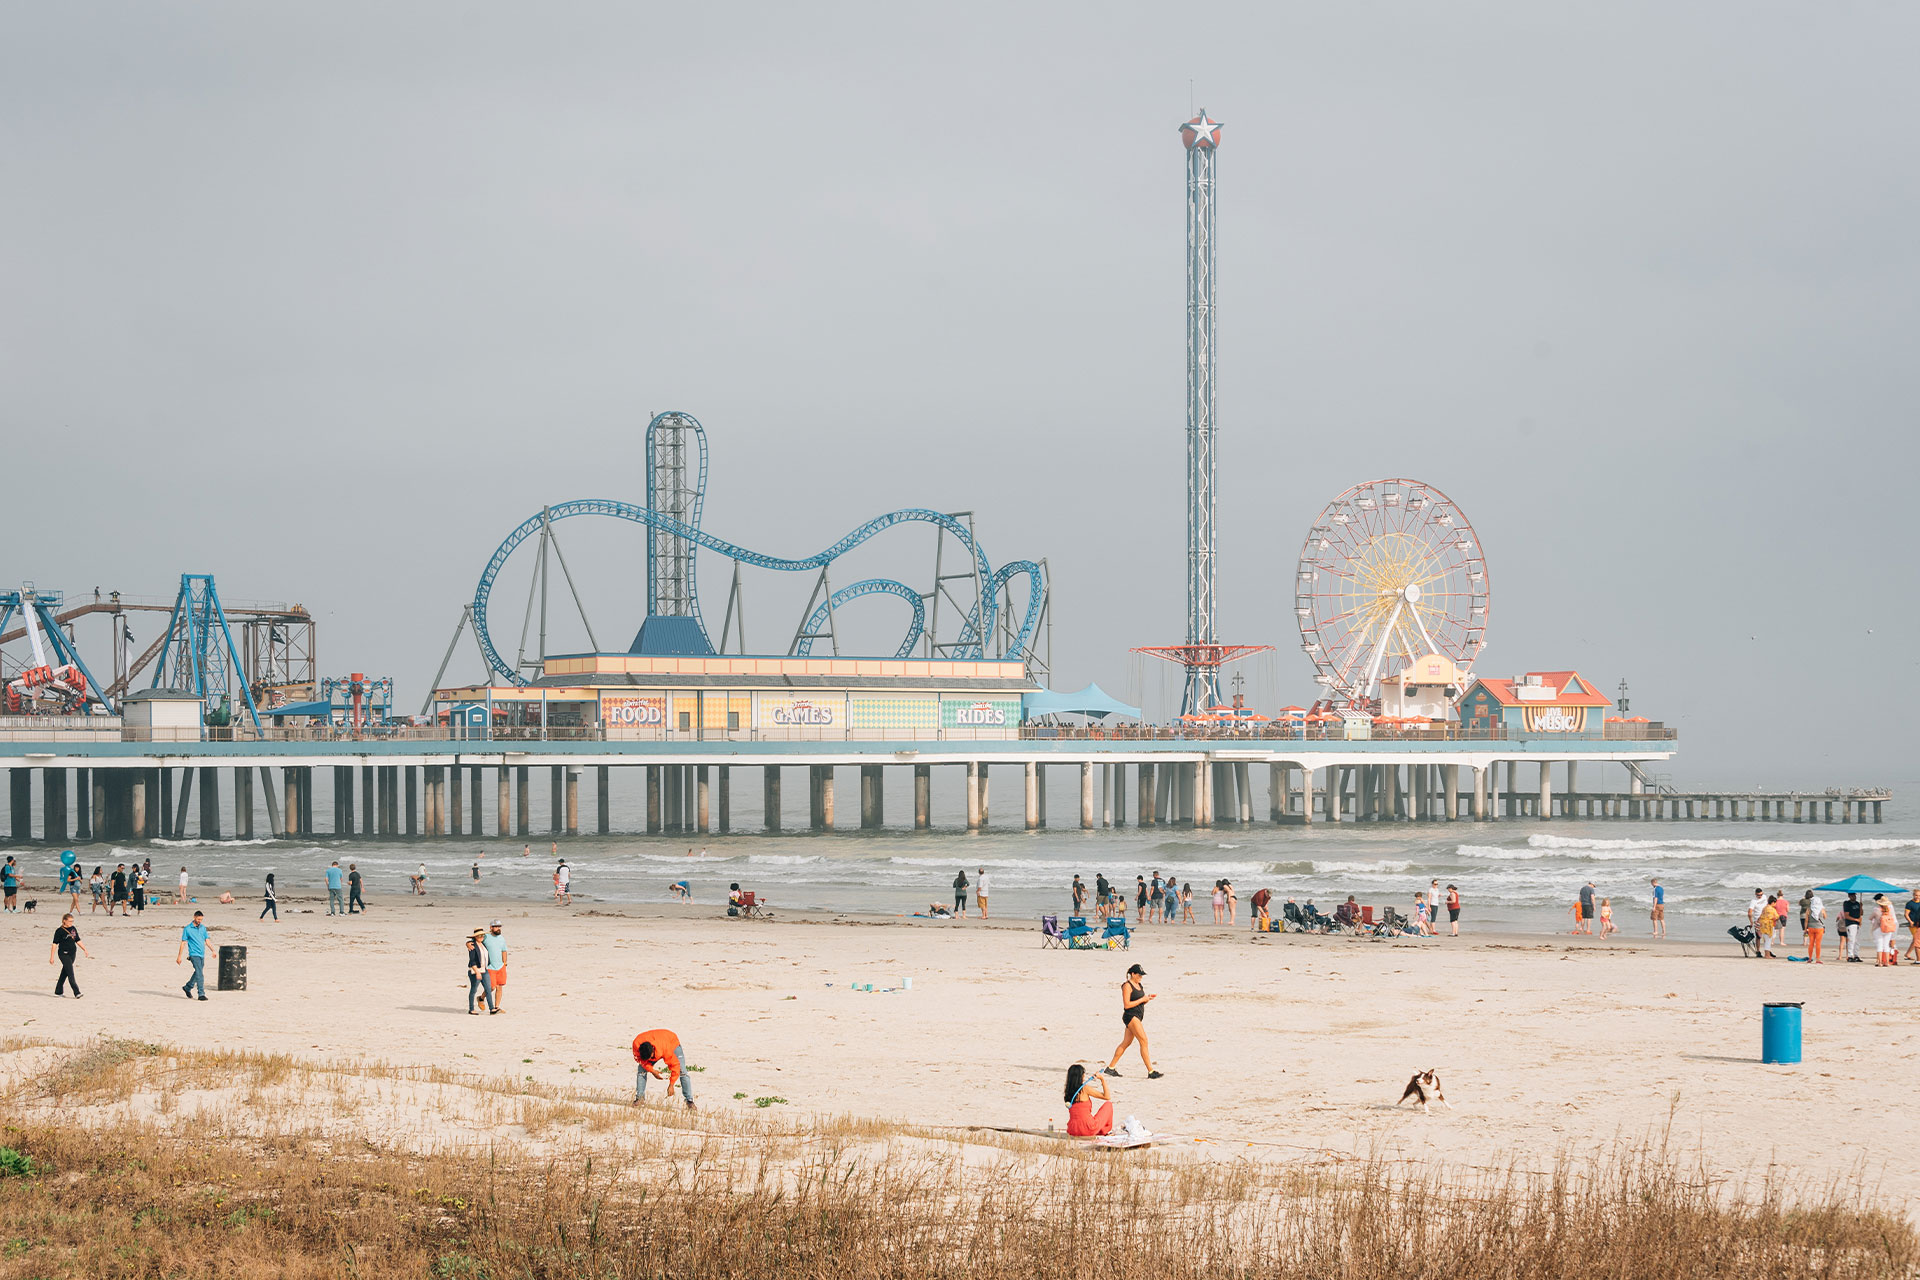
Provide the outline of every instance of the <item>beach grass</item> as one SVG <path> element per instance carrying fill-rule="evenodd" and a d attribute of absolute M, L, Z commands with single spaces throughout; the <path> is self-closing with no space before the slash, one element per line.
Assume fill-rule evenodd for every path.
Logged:
<path fill-rule="evenodd" d="M 864 1161 L 836 1149 L 773 1165 L 720 1145 L 672 1162 L 583 1151 L 535 1158 L 504 1152 L 420 1155 L 298 1137 L 213 1137 L 138 1123 L 107 1130 L 38 1122 L 9 1127 L 3 1142 L 22 1158 L 0 1192 L 0 1277 L 303 1277 L 640 1278 L 962 1277 L 1013 1276 L 1175 1280 L 1204 1277 L 1539 1277 L 1592 1274 L 1628 1280 L 1718 1276 L 1832 1278 L 1912 1276 L 1920 1265 L 1920 1241 L 1910 1224 L 1831 1187 L 1810 1201 L 1716 1184 L 1652 1148 L 1628 1149 L 1588 1167 L 1563 1163 L 1551 1172 L 1417 1170 L 1380 1160 L 1272 1179 L 1245 1162 L 1134 1165 L 1125 1154 L 1061 1162 L 1006 1154 L 983 1167 L 922 1154 Z"/>

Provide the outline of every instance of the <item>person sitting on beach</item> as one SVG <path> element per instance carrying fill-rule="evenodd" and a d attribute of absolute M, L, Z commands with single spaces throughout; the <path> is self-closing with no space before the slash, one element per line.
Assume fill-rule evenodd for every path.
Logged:
<path fill-rule="evenodd" d="M 728 916 L 737 918 L 741 913 L 742 895 L 739 883 L 735 882 L 730 884 L 728 896 Z"/>
<path fill-rule="evenodd" d="M 925 914 L 931 918 L 950 919 L 954 918 L 954 914 L 945 904 L 937 903 L 930 903 Z"/>
<path fill-rule="evenodd" d="M 1113 1101 L 1104 1079 L 1099 1073 L 1088 1073 L 1082 1064 L 1076 1063 L 1068 1068 L 1064 1097 L 1068 1107 L 1067 1134 L 1076 1137 L 1095 1137 L 1110 1134 L 1113 1130 Z M 1101 1103 L 1098 1111 L 1093 1110 L 1096 1098 Z"/>
<path fill-rule="evenodd" d="M 669 887 L 669 892 L 674 898 L 684 901 L 690 901 L 690 883 L 685 880 L 672 883 Z"/>
<path fill-rule="evenodd" d="M 1348 927 L 1357 923 L 1360 915 L 1359 907 L 1353 895 L 1349 895 L 1348 899 L 1336 907 L 1335 918 L 1342 927 Z"/>

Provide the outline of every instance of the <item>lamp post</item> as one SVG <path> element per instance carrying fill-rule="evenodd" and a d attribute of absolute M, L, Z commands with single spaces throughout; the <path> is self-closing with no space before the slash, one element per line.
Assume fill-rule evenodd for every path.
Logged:
<path fill-rule="evenodd" d="M 1618 694 L 1617 705 L 1620 715 L 1624 718 L 1629 710 L 1629 690 L 1627 680 L 1623 677 L 1618 686 Z"/>

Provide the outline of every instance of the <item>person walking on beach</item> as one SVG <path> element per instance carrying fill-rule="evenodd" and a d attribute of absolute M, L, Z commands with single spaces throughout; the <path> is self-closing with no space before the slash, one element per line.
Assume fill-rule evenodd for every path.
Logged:
<path fill-rule="evenodd" d="M 0 866 L 0 907 L 7 912 L 18 912 L 17 898 L 20 870 L 13 855 L 8 855 Z"/>
<path fill-rule="evenodd" d="M 1579 897 L 1580 909 L 1580 923 L 1575 932 L 1591 935 L 1595 913 L 1595 883 L 1590 880 L 1580 889 Z"/>
<path fill-rule="evenodd" d="M 1916 887 L 1911 892 L 1910 900 L 1903 906 L 1909 930 L 1910 942 L 1904 956 L 1920 964 L 1920 887 Z"/>
<path fill-rule="evenodd" d="M 634 1105 L 643 1105 L 648 1079 L 665 1079 L 669 1095 L 677 1083 L 681 1090 L 686 1109 L 696 1109 L 686 1066 L 684 1048 L 678 1036 L 670 1030 L 657 1029 L 643 1032 L 636 1036 L 632 1046 L 633 1057 L 637 1064 Z"/>
<path fill-rule="evenodd" d="M 345 914 L 344 889 L 344 877 L 338 861 L 334 860 L 325 872 L 328 895 L 328 904 L 327 915 Z"/>
<path fill-rule="evenodd" d="M 486 956 L 487 978 L 490 988 L 492 1011 L 497 1013 L 503 1009 L 506 974 L 507 950 L 502 931 L 502 922 L 496 919 L 490 922 L 487 932 L 482 941 Z"/>
<path fill-rule="evenodd" d="M 148 880 L 147 871 L 139 864 L 135 864 L 130 873 L 131 895 L 131 908 L 134 913 L 143 914 L 146 906 L 146 887 Z"/>
<path fill-rule="evenodd" d="M 105 904 L 111 916 L 111 906 L 106 895 L 107 884 L 102 867 L 97 865 L 89 880 L 92 899 L 90 914 L 99 910 Z"/>
<path fill-rule="evenodd" d="M 1097 917 L 1103 921 L 1107 918 L 1109 911 L 1108 905 L 1111 893 L 1111 887 L 1104 873 L 1099 873 L 1096 878 L 1095 897 Z"/>
<path fill-rule="evenodd" d="M 1192 895 L 1191 882 L 1182 882 L 1181 900 L 1182 912 L 1182 923 L 1195 923 L 1193 915 L 1191 899 Z"/>
<path fill-rule="evenodd" d="M 111 878 L 112 890 L 111 904 L 108 915 L 113 916 L 113 907 L 119 907 L 122 915 L 130 914 L 128 907 L 130 895 L 126 864 L 118 864 Z"/>
<path fill-rule="evenodd" d="M 277 895 L 275 885 L 275 877 L 273 873 L 267 873 L 265 880 L 264 892 L 263 896 L 264 902 L 263 908 L 258 918 L 265 918 L 270 912 L 276 923 L 278 922 L 277 901 Z"/>
<path fill-rule="evenodd" d="M 1136 901 L 1137 925 L 1143 925 L 1146 920 L 1147 907 L 1149 899 L 1149 891 L 1144 876 L 1136 875 Z"/>
<path fill-rule="evenodd" d="M 1657 876 L 1651 879 L 1653 899 L 1650 915 L 1653 937 L 1658 939 L 1666 937 L 1664 906 L 1664 889 Z"/>
<path fill-rule="evenodd" d="M 1460 894 L 1455 884 L 1449 884 L 1446 888 L 1446 906 L 1450 927 L 1450 936 L 1459 937 L 1459 920 L 1461 905 Z"/>
<path fill-rule="evenodd" d="M 362 897 L 362 875 L 357 870 L 357 864 L 349 862 L 347 880 L 349 888 L 347 914 L 354 914 L 357 908 L 361 914 L 366 911 L 366 905 Z"/>
<path fill-rule="evenodd" d="M 1860 900 L 1858 893 L 1849 893 L 1842 907 L 1841 927 L 1844 937 L 1846 962 L 1861 963 L 1858 951 L 1858 938 L 1864 915 L 1864 905 Z"/>
<path fill-rule="evenodd" d="M 90 960 L 92 955 L 84 946 L 71 913 L 62 916 L 61 925 L 56 930 L 50 950 L 49 964 L 59 963 L 61 967 L 54 994 L 58 997 L 64 994 L 64 988 L 70 985 L 75 999 L 82 996 L 73 967 L 77 952 L 85 953 Z"/>
<path fill-rule="evenodd" d="M 989 912 L 990 875 L 984 867 L 980 867 L 978 871 L 975 892 L 976 903 L 979 909 L 980 918 L 984 920 L 988 918 Z"/>
<path fill-rule="evenodd" d="M 559 863 L 556 871 L 557 889 L 561 905 L 571 905 L 571 869 L 563 858 Z"/>
<path fill-rule="evenodd" d="M 467 938 L 467 971 L 469 979 L 468 1012 L 470 1016 L 478 1016 L 477 998 L 486 1005 L 489 1014 L 498 1013 L 487 968 L 487 954 L 483 941 L 487 935 L 486 928 L 475 928 Z"/>
<path fill-rule="evenodd" d="M 183 957 L 192 963 L 192 973 L 182 989 L 187 998 L 193 998 L 197 987 L 199 1001 L 205 1001 L 204 967 L 207 932 L 202 911 L 196 911 L 188 925 L 184 926 L 176 952 L 176 965 L 181 964 Z"/>
<path fill-rule="evenodd" d="M 1823 901 L 1812 890 L 1808 890 L 1803 901 L 1803 914 L 1808 960 L 1816 964 L 1823 964 L 1824 937 L 1826 920 L 1826 911 Z"/>
<path fill-rule="evenodd" d="M 1162 1074 L 1154 1068 L 1144 1022 L 1147 1006 L 1155 997 L 1144 992 L 1145 969 L 1137 963 L 1129 967 L 1121 985 L 1123 1037 L 1104 1070 L 1104 1074 L 1113 1077 L 1121 1076 L 1117 1066 L 1128 1047 L 1137 1042 L 1143 1064 L 1147 1067 L 1149 1079 L 1161 1078 Z"/>
<path fill-rule="evenodd" d="M 1898 961 L 1895 951 L 1895 940 L 1897 933 L 1896 916 L 1891 902 L 1884 893 L 1875 893 L 1874 898 L 1875 909 L 1873 925 L 1877 966 L 1897 966 Z"/>
<path fill-rule="evenodd" d="M 182 866 L 179 872 L 175 905 L 184 905 L 190 900 L 188 867 Z"/>
<path fill-rule="evenodd" d="M 1156 869 L 1149 883 L 1149 917 L 1158 922 L 1164 918 L 1165 893 L 1165 884 Z"/>
<path fill-rule="evenodd" d="M 956 916 L 960 918 L 966 918 L 967 913 L 966 908 L 967 892 L 970 883 L 963 868 L 957 874 L 952 885 L 954 896 L 954 908 Z"/>

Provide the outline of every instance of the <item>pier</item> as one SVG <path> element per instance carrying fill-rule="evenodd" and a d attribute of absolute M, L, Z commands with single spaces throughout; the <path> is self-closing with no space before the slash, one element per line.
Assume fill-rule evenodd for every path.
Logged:
<path fill-rule="evenodd" d="M 1587 820 L 1880 823 L 1888 791 L 1679 792 L 1653 782 L 1646 768 L 1671 756 L 1674 740 L 1472 738 L 1416 742 L 1209 738 L 1100 739 L 1023 736 L 983 740 L 836 741 L 739 738 L 637 741 L 461 739 L 442 730 L 437 736 L 356 739 L 145 742 L 92 739 L 0 742 L 0 765 L 8 772 L 10 842 L 59 844 L 109 840 L 330 836 L 375 839 L 610 834 L 613 793 L 644 798 L 644 835 L 735 833 L 738 788 L 759 785 L 758 830 L 772 832 L 886 828 L 889 776 L 912 803 L 898 828 L 930 831 L 936 793 L 959 794 L 964 829 L 1237 826 L 1261 820 L 1274 824 Z M 1618 790 L 1581 785 L 1608 764 L 1620 767 Z M 533 828 L 535 790 L 544 790 L 544 823 Z M 804 778 L 804 803 L 793 806 L 788 787 Z"/>

